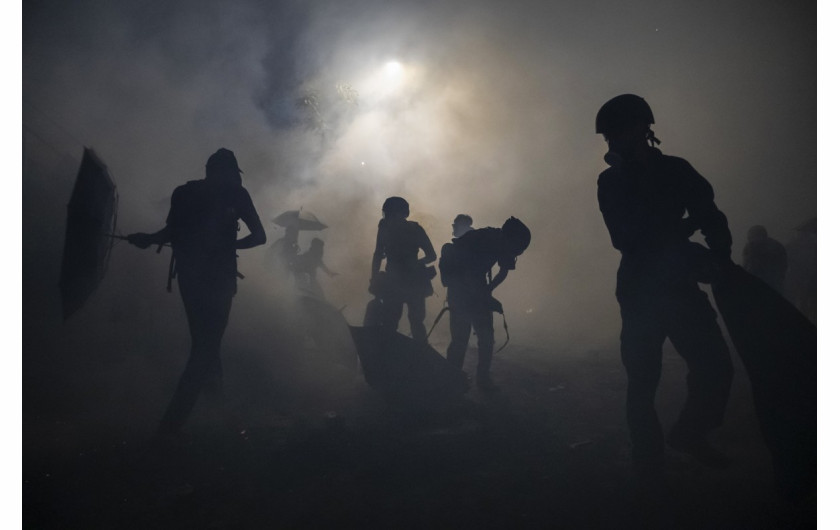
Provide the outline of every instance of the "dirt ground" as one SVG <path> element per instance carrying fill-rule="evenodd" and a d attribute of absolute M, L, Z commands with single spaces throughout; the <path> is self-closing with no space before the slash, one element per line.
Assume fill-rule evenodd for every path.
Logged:
<path fill-rule="evenodd" d="M 732 467 L 723 471 L 709 469 L 678 453 L 667 453 L 666 484 L 649 484 L 632 474 L 623 409 L 625 378 L 616 351 L 576 352 L 511 344 L 494 360 L 493 375 L 501 391 L 485 395 L 473 387 L 461 401 L 440 409 L 422 410 L 387 400 L 368 386 L 361 373 L 300 356 L 294 363 L 269 369 L 245 355 L 226 360 L 229 409 L 222 412 L 209 410 L 200 402 L 183 435 L 164 439 L 153 436 L 160 399 L 150 395 L 150 405 L 134 411 L 109 412 L 107 393 L 92 390 L 86 399 L 81 384 L 52 384 L 52 397 L 24 407 L 24 528 L 616 528 L 812 528 L 816 526 L 816 495 L 793 505 L 775 494 L 769 454 L 762 443 L 750 396 L 749 384 L 739 363 L 725 423 L 712 440 L 735 460 Z M 684 398 L 684 365 L 674 352 L 667 349 L 658 399 L 664 425 L 672 424 Z M 475 350 L 469 350 L 466 371 L 474 371 Z"/>

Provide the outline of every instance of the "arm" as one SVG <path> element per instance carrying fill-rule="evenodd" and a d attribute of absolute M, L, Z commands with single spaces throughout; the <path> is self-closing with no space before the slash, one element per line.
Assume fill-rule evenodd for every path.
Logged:
<path fill-rule="evenodd" d="M 420 233 L 420 248 L 424 253 L 424 257 L 419 260 L 422 264 L 434 263 L 437 259 L 437 255 L 428 236 L 423 228 L 418 225 Z"/>
<path fill-rule="evenodd" d="M 505 280 L 508 274 L 509 269 L 501 265 L 499 272 L 492 280 L 489 285 L 490 292 L 492 291 L 500 284 Z"/>
<path fill-rule="evenodd" d="M 382 262 L 385 257 L 384 249 L 382 237 L 381 221 L 380 226 L 377 232 L 376 245 L 373 255 L 372 259 L 371 272 L 371 278 L 375 277 L 378 272 L 379 272 Z"/>
<path fill-rule="evenodd" d="M 685 165 L 681 172 L 685 175 L 686 183 L 686 208 L 690 217 L 702 233 L 708 247 L 721 262 L 730 262 L 732 239 L 726 216 L 717 207 L 714 201 L 714 194 L 711 184 L 703 177 L 687 162 L 683 161 Z"/>
<path fill-rule="evenodd" d="M 128 242 L 142 249 L 148 248 L 151 244 L 162 245 L 171 241 L 171 232 L 169 224 L 157 232 L 151 234 L 145 233 L 134 233 L 127 236 Z"/>
<path fill-rule="evenodd" d="M 326 266 L 322 260 L 318 263 L 317 267 L 323 270 L 331 277 L 338 275 L 339 274 L 331 270 Z"/>
<path fill-rule="evenodd" d="M 235 249 L 246 249 L 265 244 L 267 239 L 264 229 L 248 192 L 242 187 L 243 196 L 242 200 L 240 217 L 249 229 L 249 235 L 236 241 Z"/>
<path fill-rule="evenodd" d="M 151 244 L 161 245 L 171 242 L 172 233 L 171 232 L 171 224 L 173 220 L 173 216 L 176 210 L 174 206 L 180 199 L 183 195 L 183 188 L 179 187 L 174 190 L 170 199 L 170 209 L 166 221 L 166 225 L 163 229 L 151 234 L 140 232 L 128 235 L 126 238 L 130 244 L 134 245 L 142 249 L 148 248 Z"/>

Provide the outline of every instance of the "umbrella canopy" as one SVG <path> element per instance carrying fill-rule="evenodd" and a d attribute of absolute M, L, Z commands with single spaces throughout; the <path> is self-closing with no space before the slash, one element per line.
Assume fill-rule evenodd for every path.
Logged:
<path fill-rule="evenodd" d="M 92 149 L 85 148 L 81 163 L 68 207 L 66 230 L 60 280 L 59 285 L 62 297 L 63 315 L 65 320 L 79 309 L 96 288 L 106 272 L 109 255 L 114 239 L 106 235 L 114 231 L 118 198 L 116 187 L 105 166 Z"/>
<path fill-rule="evenodd" d="M 809 493 L 816 486 L 817 458 L 817 335 L 815 326 L 779 293 L 739 266 L 733 265 L 711 284 L 714 298 L 730 336 L 751 381 L 754 405 L 762 434 L 773 459 L 776 480 L 783 493 L 794 497 Z"/>
<path fill-rule="evenodd" d="M 416 406 L 436 406 L 440 404 L 449 404 L 462 397 L 469 387 L 466 373 L 450 363 L 429 345 L 380 326 L 372 326 L 362 327 L 350 326 L 350 330 L 367 383 L 373 388 L 394 399 Z"/>
<path fill-rule="evenodd" d="M 302 210 L 291 210 L 284 212 L 273 219 L 271 221 L 280 226 L 290 228 L 296 228 L 305 231 L 319 231 L 329 227 L 323 223 L 312 213 Z"/>

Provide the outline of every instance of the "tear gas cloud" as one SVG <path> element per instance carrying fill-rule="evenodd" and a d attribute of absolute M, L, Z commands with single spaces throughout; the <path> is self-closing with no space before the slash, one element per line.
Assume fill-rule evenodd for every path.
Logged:
<path fill-rule="evenodd" d="M 234 151 L 270 240 L 266 246 L 240 252 L 241 280 L 227 344 L 242 330 L 270 324 L 284 295 L 283 274 L 266 256 L 269 248 L 284 232 L 270 220 L 284 210 L 305 208 L 330 227 L 317 235 L 326 241 L 325 262 L 341 276 L 322 280 L 328 299 L 354 324 L 361 323 L 378 218 L 383 200 L 396 194 L 409 200 L 413 219 L 423 224 L 436 248 L 449 240 L 452 220 L 458 212 L 471 214 L 476 227 L 499 226 L 512 214 L 532 228 L 532 243 L 499 291 L 516 342 L 543 344 L 554 353 L 616 345 L 620 321 L 613 292 L 619 255 L 612 247 L 597 206 L 595 179 L 604 166 L 604 139 L 594 134 L 594 116 L 603 101 L 626 91 L 644 96 L 653 108 L 663 152 L 687 158 L 715 187 L 718 206 L 729 216 L 737 262 L 750 225 L 765 224 L 771 236 L 787 242 L 797 224 L 816 215 L 816 118 L 815 5 L 789 2 L 683 3 L 595 1 L 563 2 L 476 2 L 292 1 L 73 3 L 45 0 L 24 4 L 24 295 L 25 327 L 41 326 L 57 313 L 57 281 L 66 209 L 83 146 L 93 147 L 108 165 L 121 194 L 118 227 L 123 234 L 162 228 L 173 187 L 202 177 L 205 159 L 222 145 Z M 107 312 L 127 327 L 141 325 L 162 336 L 187 334 L 179 299 L 164 292 L 167 257 L 121 244 L 114 249 L 108 274 L 85 310 Z M 435 279 L 437 294 L 426 301 L 430 321 L 443 304 L 443 289 Z M 303 250 L 313 233 L 301 233 Z"/>

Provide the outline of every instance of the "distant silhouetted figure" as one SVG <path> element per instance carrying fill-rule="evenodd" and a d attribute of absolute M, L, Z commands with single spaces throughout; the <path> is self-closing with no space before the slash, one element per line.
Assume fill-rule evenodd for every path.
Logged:
<path fill-rule="evenodd" d="M 816 216 L 796 228 L 795 236 L 786 246 L 789 264 L 786 280 L 787 291 L 792 302 L 813 324 L 817 325 L 817 221 Z"/>
<path fill-rule="evenodd" d="M 174 190 L 165 228 L 153 234 L 137 233 L 128 236 L 129 242 L 141 248 L 172 242 L 174 269 L 171 274 L 176 276 L 188 319 L 192 344 L 189 358 L 174 395 L 160 424 L 160 433 L 176 433 L 186 421 L 200 393 L 205 390 L 217 405 L 223 397 L 220 352 L 221 340 L 226 327 L 237 280 L 236 251 L 264 244 L 267 237 L 249 194 L 241 183 L 240 170 L 233 151 L 219 148 L 206 162 L 206 179 L 190 181 Z M 239 218 L 244 221 L 250 232 L 248 236 L 237 240 Z"/>
<path fill-rule="evenodd" d="M 390 197 L 384 203 L 382 209 L 383 218 L 379 222 L 375 249 L 372 257 L 371 285 L 382 286 L 377 295 L 382 300 L 381 317 L 382 325 L 387 329 L 396 330 L 401 319 L 404 303 L 408 308 L 408 317 L 412 338 L 426 343 L 425 314 L 425 298 L 432 294 L 431 279 L 435 273 L 434 268 L 425 266 L 436 261 L 437 255 L 425 231 L 418 223 L 406 220 L 409 215 L 409 203 L 401 197 Z M 379 273 L 383 259 L 386 261 L 384 276 Z M 418 260 L 418 254 L 421 249 L 425 255 Z"/>
<path fill-rule="evenodd" d="M 447 350 L 447 360 L 459 368 L 463 366 L 471 329 L 475 329 L 478 342 L 477 384 L 480 389 L 489 390 L 495 388 L 489 375 L 494 345 L 493 311 L 501 312 L 501 305 L 492 295 L 492 291 L 506 279 L 509 271 L 515 269 L 516 258 L 529 246 L 531 235 L 529 229 L 515 217 L 511 217 L 499 228 L 488 227 L 464 232 L 453 230 L 454 242 L 444 245 L 441 251 L 441 281 L 447 289 L 447 300 L 449 305 L 451 342 Z M 493 277 L 492 270 L 498 264 L 499 272 Z"/>
<path fill-rule="evenodd" d="M 452 225 L 452 232 L 453 238 L 457 238 L 463 235 L 469 231 L 473 230 L 472 224 L 473 222 L 472 217 L 466 214 L 458 214 L 455 218 Z"/>
<path fill-rule="evenodd" d="M 317 280 L 317 270 L 321 269 L 331 277 L 335 277 L 338 273 L 331 270 L 323 263 L 324 249 L 324 241 L 317 237 L 312 239 L 309 249 L 305 252 L 296 256 L 293 267 L 298 285 L 301 289 L 310 293 L 318 299 L 324 299 L 324 294 L 322 288 Z"/>
<path fill-rule="evenodd" d="M 621 354 L 628 378 L 627 413 L 634 464 L 641 470 L 661 470 L 665 442 L 655 407 L 655 396 L 661 372 L 662 346 L 667 336 L 688 365 L 688 396 L 682 411 L 668 438 L 670 447 L 693 455 L 707 465 L 722 467 L 728 464 L 728 458 L 709 445 L 706 434 L 722 423 L 733 371 L 728 350 L 707 295 L 699 289 L 692 254 L 698 244 L 689 242 L 690 235 L 699 228 L 718 266 L 731 266 L 731 237 L 726 217 L 715 205 L 712 187 L 688 162 L 680 158 L 664 155 L 652 145 L 658 142 L 649 126 L 655 122 L 651 109 L 642 97 L 626 94 L 612 99 L 603 105 L 596 117 L 596 133 L 604 135 L 609 147 L 605 159 L 611 167 L 600 174 L 598 181 L 598 200 L 613 246 L 623 254 L 617 276 L 616 295 L 622 315 Z"/>
<path fill-rule="evenodd" d="M 760 225 L 755 225 L 749 229 L 747 237 L 748 241 L 743 250 L 742 256 L 744 269 L 761 279 L 780 293 L 784 293 L 784 284 L 787 267 L 787 253 L 783 245 L 775 239 L 769 237 L 766 228 Z"/>

